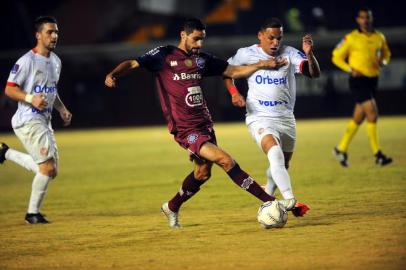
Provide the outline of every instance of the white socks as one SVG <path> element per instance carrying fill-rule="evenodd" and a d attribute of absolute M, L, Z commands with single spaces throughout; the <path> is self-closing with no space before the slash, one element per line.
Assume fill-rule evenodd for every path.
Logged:
<path fill-rule="evenodd" d="M 275 183 L 279 189 L 284 199 L 290 199 L 294 198 L 294 197 L 291 185 L 290 177 L 285 166 L 284 155 L 280 146 L 276 145 L 272 146 L 268 152 L 267 156 L 270 163 L 270 170 L 272 178 Z M 267 187 L 269 184 L 269 177 L 268 182 Z"/>
<path fill-rule="evenodd" d="M 265 192 L 272 196 L 274 196 L 274 194 L 276 190 L 277 187 L 272 177 L 271 168 L 269 167 L 266 172 L 267 178 L 267 183 L 265 187 Z"/>
<path fill-rule="evenodd" d="M 5 155 L 6 159 L 14 162 L 28 170 L 34 172 L 34 173 L 38 173 L 39 169 L 38 165 L 36 164 L 30 155 L 14 150 L 10 148 L 9 148 Z"/>
<path fill-rule="evenodd" d="M 35 176 L 32 183 L 32 188 L 31 195 L 29 203 L 28 212 L 26 213 L 39 213 L 40 208 L 45 195 L 47 190 L 48 184 L 51 179 L 51 177 L 44 175 L 39 172 L 35 175 Z"/>

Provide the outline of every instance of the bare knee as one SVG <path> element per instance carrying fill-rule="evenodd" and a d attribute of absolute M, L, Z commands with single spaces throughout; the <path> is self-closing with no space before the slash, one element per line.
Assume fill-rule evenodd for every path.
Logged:
<path fill-rule="evenodd" d="M 56 162 L 45 162 L 39 165 L 39 172 L 44 175 L 51 177 L 52 179 L 57 177 L 58 172 L 57 167 L 55 163 Z"/>
<path fill-rule="evenodd" d="M 224 153 L 224 154 L 218 157 L 215 162 L 217 165 L 221 167 L 227 172 L 234 167 L 235 163 L 231 156 L 227 155 L 229 154 Z"/>
<path fill-rule="evenodd" d="M 194 176 L 196 177 L 194 178 L 200 181 L 205 181 L 209 180 L 211 176 L 211 172 L 209 171 L 197 171 Z"/>

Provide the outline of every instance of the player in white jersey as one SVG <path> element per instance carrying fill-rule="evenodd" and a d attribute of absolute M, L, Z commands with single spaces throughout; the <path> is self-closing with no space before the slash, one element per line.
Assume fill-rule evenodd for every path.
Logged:
<path fill-rule="evenodd" d="M 65 125 L 70 125 L 72 115 L 62 102 L 58 94 L 57 87 L 61 70 L 61 62 L 57 55 L 52 52 L 56 46 L 58 38 L 58 28 L 55 18 L 48 16 L 43 16 L 36 19 L 35 24 L 37 46 L 28 52 L 19 59 L 13 67 L 10 73 L 5 90 L 7 96 L 18 102 L 18 108 L 12 119 L 12 126 L 15 133 L 22 143 L 29 154 L 22 153 L 10 148 L 4 143 L 0 143 L 0 163 L 10 160 L 35 173 L 32 185 L 32 190 L 27 213 L 25 217 L 26 222 L 33 224 L 50 222 L 39 211 L 50 180 L 57 176 L 58 152 L 53 130 L 51 126 L 51 116 L 53 108 L 58 111 Z"/>
<path fill-rule="evenodd" d="M 293 112 L 296 98 L 296 89 L 295 74 L 302 74 L 311 78 L 320 77 L 320 68 L 312 50 L 313 42 L 311 35 L 304 35 L 302 43 L 304 53 L 292 47 L 282 45 L 283 29 L 281 22 L 276 18 L 271 18 L 265 22 L 258 33 L 259 44 L 239 49 L 236 54 L 227 61 L 232 65 L 243 65 L 253 63 L 259 60 L 266 60 L 273 59 L 276 67 L 272 70 L 259 70 L 247 78 L 249 88 L 246 102 L 229 77 L 225 79 L 225 83 L 232 97 L 233 105 L 241 107 L 246 106 L 246 123 L 252 136 L 268 158 L 270 166 L 267 171 L 267 184 L 264 189 L 273 196 L 275 191 L 278 187 L 283 197 L 290 202 L 287 209 L 292 211 L 295 216 L 302 216 L 309 209 L 307 205 L 297 202 L 294 196 L 289 175 L 287 171 L 294 149 L 296 138 L 296 124 Z"/>

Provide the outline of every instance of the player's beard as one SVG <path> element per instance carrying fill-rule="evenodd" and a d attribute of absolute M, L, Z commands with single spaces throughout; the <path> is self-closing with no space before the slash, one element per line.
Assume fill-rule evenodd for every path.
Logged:
<path fill-rule="evenodd" d="M 185 42 L 185 47 L 188 54 L 198 54 L 199 52 L 199 48 L 194 48 L 188 45 L 186 41 Z"/>

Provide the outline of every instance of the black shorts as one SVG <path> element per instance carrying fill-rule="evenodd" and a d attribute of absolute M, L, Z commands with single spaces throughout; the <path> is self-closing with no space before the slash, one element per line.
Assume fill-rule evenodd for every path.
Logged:
<path fill-rule="evenodd" d="M 378 77 L 350 77 L 349 80 L 349 85 L 351 93 L 356 103 L 361 103 L 368 100 L 375 98 L 377 89 L 378 81 Z"/>

